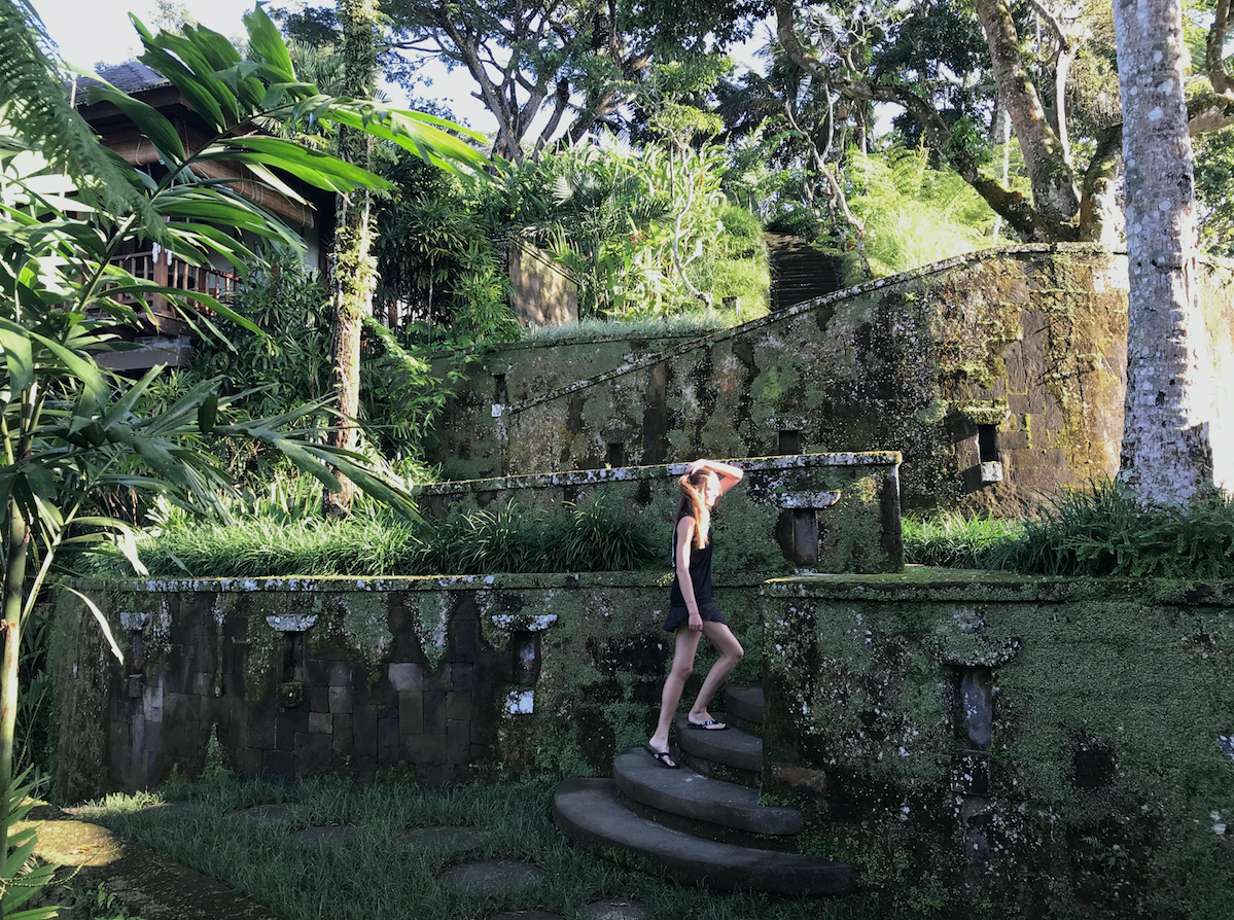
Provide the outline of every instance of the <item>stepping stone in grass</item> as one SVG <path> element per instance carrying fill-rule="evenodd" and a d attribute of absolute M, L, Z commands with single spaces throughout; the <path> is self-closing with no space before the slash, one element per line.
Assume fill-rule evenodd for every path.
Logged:
<path fill-rule="evenodd" d="M 195 803 L 189 802 L 163 802 L 150 805 L 140 809 L 141 812 L 149 814 L 156 814 L 161 818 L 172 818 L 183 814 L 191 810 L 195 807 Z"/>
<path fill-rule="evenodd" d="M 252 821 L 280 821 L 290 817 L 291 807 L 286 805 L 267 804 L 254 807 L 244 813 L 246 819 Z"/>
<path fill-rule="evenodd" d="M 505 912 L 491 916 L 488 920 L 564 920 L 560 916 L 552 913 L 536 910 Z"/>
<path fill-rule="evenodd" d="M 603 901 L 594 902 L 585 906 L 581 912 L 581 920 L 654 920 L 653 914 L 650 909 L 641 904 L 623 899 L 611 899 Z"/>
<path fill-rule="evenodd" d="M 421 849 L 444 849 L 456 852 L 462 852 L 475 849 L 483 845 L 487 838 L 487 831 L 471 827 L 451 826 L 416 828 L 408 831 L 400 837 L 403 843 Z"/>
<path fill-rule="evenodd" d="M 347 825 L 348 826 L 317 826 L 306 828 L 295 835 L 297 840 L 305 846 L 342 844 L 350 841 L 355 836 L 355 827 Z"/>
<path fill-rule="evenodd" d="M 438 881 L 446 888 L 462 895 L 477 896 L 520 893 L 541 885 L 546 875 L 536 864 L 511 860 L 487 860 L 462 863 L 446 870 L 438 876 Z"/>

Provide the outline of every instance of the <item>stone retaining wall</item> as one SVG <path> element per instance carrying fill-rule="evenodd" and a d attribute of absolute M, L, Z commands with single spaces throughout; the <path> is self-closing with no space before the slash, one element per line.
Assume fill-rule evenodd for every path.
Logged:
<path fill-rule="evenodd" d="M 645 741 L 654 723 L 661 683 L 672 653 L 672 636 L 662 631 L 671 578 L 665 572 L 623 574 L 381 579 L 304 579 L 89 582 L 76 585 L 99 605 L 126 657 L 121 665 L 107 652 L 97 624 L 78 597 L 61 592 L 54 615 L 52 666 L 57 731 L 54 794 L 60 803 L 158 785 L 177 769 L 191 778 L 202 771 L 212 746 L 220 764 L 242 776 L 293 777 L 331 772 L 366 779 L 394 769 L 429 784 L 497 776 L 517 778 L 608 773 L 615 750 Z M 739 673 L 754 680 L 762 668 L 756 580 L 718 582 L 717 597 L 750 652 Z M 706 647 L 700 652 L 700 673 L 711 661 Z"/>
<path fill-rule="evenodd" d="M 855 454 L 824 454 L 730 460 L 746 473 L 743 482 L 716 507 L 716 571 L 757 573 L 764 577 L 802 568 L 818 572 L 897 572 L 903 567 L 898 470 L 901 456 L 893 451 Z M 522 509 L 547 511 L 564 502 L 602 502 L 606 507 L 634 516 L 656 546 L 664 547 L 665 564 L 669 563 L 674 515 L 681 495 L 677 481 L 686 464 L 566 472 L 424 485 L 415 492 L 423 513 L 443 520 L 453 511 L 516 502 Z"/>
<path fill-rule="evenodd" d="M 1020 246 L 979 252 L 841 291 L 733 328 L 690 339 L 649 336 L 500 347 L 490 352 L 445 410 L 431 453 L 451 479 L 687 461 L 698 455 L 739 457 L 797 453 L 896 450 L 904 455 L 901 486 L 905 508 L 957 507 L 1018 516 L 1061 487 L 1118 471 L 1126 361 L 1127 284 L 1125 256 L 1078 244 Z M 1234 321 L 1228 268 L 1204 264 L 1199 277 L 1216 365 L 1227 359 Z M 1222 431 L 1225 399 L 1218 393 L 1213 418 Z"/>
<path fill-rule="evenodd" d="M 983 906 L 1005 917 L 1225 917 L 1234 885 L 1234 833 L 1227 833 L 1234 806 L 1234 586 L 938 573 L 927 570 L 899 576 L 781 579 L 763 588 L 767 708 L 763 800 L 802 807 L 807 816 L 806 851 L 854 862 L 861 884 L 892 891 L 907 911 L 941 905 Z"/>

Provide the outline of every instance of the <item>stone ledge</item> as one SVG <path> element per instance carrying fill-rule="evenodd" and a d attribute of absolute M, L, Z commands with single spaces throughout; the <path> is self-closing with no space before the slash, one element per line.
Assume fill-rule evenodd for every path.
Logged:
<path fill-rule="evenodd" d="M 258 578 L 143 579 L 78 579 L 71 583 L 80 590 L 107 589 L 137 593 L 260 593 L 264 592 L 361 593 L 509 590 L 568 590 L 597 587 L 666 589 L 671 585 L 672 573 L 669 569 L 646 569 L 622 572 L 549 573 L 397 577 L 305 576 Z M 764 580 L 755 573 L 737 573 L 714 577 L 714 584 L 723 587 L 754 587 Z"/>
<path fill-rule="evenodd" d="M 902 601 L 910 600 L 953 601 L 972 603 L 1072 603 L 1083 600 L 1120 598 L 1139 602 L 1224 607 L 1234 607 L 1234 581 L 1205 581 L 1138 578 L 1098 578 L 1087 576 L 1037 576 L 1017 573 L 943 569 L 915 565 L 903 573 L 860 575 L 815 574 L 769 579 L 761 585 L 760 594 L 775 598 L 820 598 L 874 601 L 883 599 Z"/>
<path fill-rule="evenodd" d="M 623 482 L 675 478 L 685 474 L 686 462 L 663 465 L 555 472 L 429 484 L 415 487 L 414 495 L 433 496 L 532 488 L 547 488 L 590 485 L 609 482 Z M 748 472 L 775 471 L 821 467 L 899 466 L 903 457 L 899 451 L 873 451 L 808 454 L 726 460 Z"/>

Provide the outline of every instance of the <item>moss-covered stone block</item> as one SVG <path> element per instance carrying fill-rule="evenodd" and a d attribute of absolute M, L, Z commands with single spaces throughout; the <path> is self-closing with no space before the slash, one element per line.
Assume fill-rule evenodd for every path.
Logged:
<path fill-rule="evenodd" d="M 662 630 L 672 577 L 665 571 L 582 575 L 499 575 L 401 579 L 222 579 L 82 582 L 75 586 L 98 604 L 122 647 L 123 663 L 110 656 L 81 598 L 63 591 L 55 610 L 52 667 L 57 730 L 55 797 L 63 802 L 157 785 L 176 771 L 195 777 L 205 768 L 213 737 L 220 765 L 246 776 L 293 777 L 328 772 L 370 778 L 401 763 L 426 784 L 481 777 L 550 778 L 607 772 L 616 749 L 645 741 L 658 713 L 659 693 L 672 653 L 672 636 Z M 749 652 L 736 677 L 756 680 L 762 668 L 761 622 L 756 603 L 758 577 L 717 578 L 717 600 Z M 698 676 L 714 662 L 715 652 L 704 642 L 697 661 Z M 696 693 L 702 677 L 695 676 L 688 689 Z"/>
<path fill-rule="evenodd" d="M 891 451 L 859 454 L 821 454 L 737 459 L 745 474 L 744 482 L 717 506 L 714 521 L 716 545 L 715 568 L 718 572 L 766 576 L 802 568 L 824 572 L 897 572 L 903 565 L 899 495 L 899 454 Z M 587 506 L 596 501 L 621 510 L 647 531 L 652 545 L 663 546 L 665 563 L 671 559 L 672 527 L 681 491 L 676 479 L 684 472 L 685 464 L 540 473 L 532 475 L 424 485 L 416 493 L 424 513 L 444 518 L 453 510 L 465 511 L 495 503 L 515 502 L 521 509 L 548 512 L 572 501 Z"/>
<path fill-rule="evenodd" d="M 1234 731 L 1234 586 L 1001 576 L 917 570 L 907 575 L 774 580 L 763 587 L 767 708 L 763 800 L 799 805 L 807 816 L 806 849 L 856 863 L 864 885 L 883 888 L 907 910 L 942 905 L 992 917 L 1224 917 L 1234 872 L 1224 821 L 1234 810 L 1234 761 L 1218 740 Z"/>

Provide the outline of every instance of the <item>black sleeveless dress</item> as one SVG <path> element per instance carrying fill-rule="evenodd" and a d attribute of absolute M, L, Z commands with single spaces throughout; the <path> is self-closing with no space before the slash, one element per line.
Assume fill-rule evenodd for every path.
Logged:
<path fill-rule="evenodd" d="M 710 529 L 707 542 L 703 548 L 691 547 L 689 573 L 700 615 L 703 620 L 720 623 L 726 623 L 723 616 L 713 601 L 711 566 L 714 544 Z M 680 587 L 679 575 L 675 573 L 671 591 L 669 612 L 663 627 L 665 631 L 674 632 L 683 625 L 688 625 L 689 613 Z M 674 528 L 673 562 L 676 566 L 676 528 Z"/>

